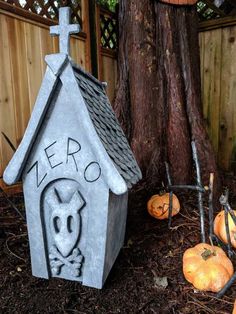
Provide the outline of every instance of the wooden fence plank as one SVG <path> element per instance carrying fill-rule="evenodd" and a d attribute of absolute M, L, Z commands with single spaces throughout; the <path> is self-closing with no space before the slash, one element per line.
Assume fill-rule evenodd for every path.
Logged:
<path fill-rule="evenodd" d="M 86 50 L 87 52 L 86 47 L 87 49 L 85 42 L 76 40 L 77 52 L 78 53 L 77 62 L 81 67 L 87 71 L 89 71 L 89 64 L 86 59 Z"/>
<path fill-rule="evenodd" d="M 28 81 L 30 100 L 30 104 L 31 112 L 33 107 L 40 87 L 42 80 L 43 71 L 41 61 L 41 54 L 40 49 L 41 51 L 40 38 L 40 30 L 41 29 L 36 26 L 25 23 L 25 37 L 27 53 L 26 54 L 27 58 L 25 62 L 26 62 L 27 71 L 28 77 Z"/>
<path fill-rule="evenodd" d="M 91 73 L 91 44 L 90 37 L 89 14 L 89 6 L 90 0 L 81 0 L 82 14 L 83 32 L 85 32 L 87 36 L 86 35 L 86 40 L 83 41 L 84 43 L 84 48 L 83 53 L 82 55 L 82 51 L 78 50 L 80 51 L 80 56 L 83 56 L 83 64 L 81 64 L 87 71 Z M 82 40 L 81 42 L 80 40 L 80 44 L 82 44 Z M 81 47 L 78 48 L 81 49 Z"/>
<path fill-rule="evenodd" d="M 26 58 L 26 50 L 24 38 L 24 27 L 22 23 L 16 19 L 8 17 L 8 35 L 9 39 L 10 53 L 12 84 L 14 96 L 14 106 L 16 121 L 16 134 L 17 146 L 18 146 L 23 136 L 25 129 L 27 125 L 30 114 L 29 99 L 29 95 L 27 77 L 27 70 L 24 65 Z"/>
<path fill-rule="evenodd" d="M 53 45 L 53 53 L 59 53 L 59 40 L 58 36 L 53 36 L 55 37 L 51 37 L 51 38 Z"/>
<path fill-rule="evenodd" d="M 16 145 L 15 115 L 14 108 L 14 97 L 13 93 L 11 72 L 10 51 L 8 32 L 7 27 L 8 29 L 7 17 L 3 15 L 0 15 L 0 131 L 5 133 L 7 135 L 14 145 Z M 13 152 L 12 150 L 3 138 L 1 133 L 1 153 L 2 165 L 1 167 L 5 168 L 5 167 L 12 156 Z"/>
<path fill-rule="evenodd" d="M 199 31 L 202 32 L 211 30 L 216 29 L 227 27 L 231 26 L 236 25 L 236 17 L 235 15 L 233 16 L 226 16 L 226 17 L 209 20 L 203 21 L 199 23 Z"/>
<path fill-rule="evenodd" d="M 234 125 L 236 112 L 235 108 L 236 94 L 236 37 L 236 27 L 233 26 L 225 29 L 222 33 L 222 64 L 221 87 L 221 98 L 220 103 L 221 107 L 220 114 L 220 145 L 221 149 L 219 153 L 219 159 L 223 169 L 230 169 L 233 163 L 235 167 L 236 157 L 236 126 Z"/>
<path fill-rule="evenodd" d="M 201 43 L 202 47 L 201 46 L 202 70 L 202 92 L 203 106 L 204 116 L 206 120 L 209 134 L 212 141 L 213 146 L 216 153 L 218 153 L 219 141 L 219 121 L 220 103 L 221 83 L 220 79 L 221 75 L 221 29 L 212 31 L 206 32 L 202 35 L 203 39 Z"/>
<path fill-rule="evenodd" d="M 41 67 L 43 74 L 44 75 L 46 68 L 45 56 L 49 54 L 53 54 L 54 52 L 54 47 L 53 43 L 52 38 L 49 33 L 47 29 L 40 28 L 39 30 L 40 34 L 40 44 L 41 50 L 40 48 L 41 58 L 40 56 L 41 62 Z"/>
<path fill-rule="evenodd" d="M 85 56 L 86 51 L 84 50 L 86 49 L 85 42 L 77 40 L 75 37 L 72 37 L 71 40 L 71 55 L 75 62 L 83 68 L 83 69 L 88 70 L 87 67 Z"/>
<path fill-rule="evenodd" d="M 114 58 L 109 56 L 103 55 L 102 56 L 102 64 L 103 70 L 101 80 L 106 82 L 108 83 L 107 90 L 106 89 L 110 102 L 113 102 L 115 94 L 115 90 L 117 75 L 117 60 Z"/>

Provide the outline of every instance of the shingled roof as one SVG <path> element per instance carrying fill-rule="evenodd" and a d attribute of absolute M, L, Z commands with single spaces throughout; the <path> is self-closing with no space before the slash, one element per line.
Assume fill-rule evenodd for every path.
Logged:
<path fill-rule="evenodd" d="M 91 75 L 83 70 L 74 63 L 70 57 L 69 40 L 69 35 L 79 32 L 79 24 L 70 24 L 70 9 L 66 7 L 60 9 L 59 16 L 59 25 L 50 27 L 50 34 L 60 36 L 59 42 L 60 50 L 59 54 L 46 55 L 45 60 L 48 66 L 28 125 L 25 132 L 23 139 L 16 152 L 4 172 L 4 181 L 9 184 L 13 184 L 21 177 L 28 158 L 51 102 L 53 95 L 57 93 L 57 89 L 64 86 L 67 93 L 74 106 L 74 114 L 79 115 L 78 121 L 82 121 L 82 125 L 89 138 L 90 143 L 96 150 L 98 159 L 104 168 L 104 177 L 108 185 L 112 192 L 118 195 L 124 193 L 141 178 L 141 172 L 137 164 L 124 134 L 115 116 L 105 92 L 104 85 Z M 57 84 L 60 79 L 62 84 Z"/>
<path fill-rule="evenodd" d="M 125 181 L 129 188 L 141 179 L 142 175 L 125 136 L 114 113 L 102 84 L 92 76 L 74 64 L 73 65 L 74 73 L 92 121 L 96 131 L 103 145 L 118 171 Z"/>

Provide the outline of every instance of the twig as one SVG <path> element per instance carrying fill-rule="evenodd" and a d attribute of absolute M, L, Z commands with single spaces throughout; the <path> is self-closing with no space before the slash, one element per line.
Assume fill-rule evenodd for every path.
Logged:
<path fill-rule="evenodd" d="M 229 195 L 229 191 L 230 190 L 226 189 L 225 194 L 222 194 L 219 200 L 224 209 L 225 221 L 225 225 L 227 237 L 227 245 L 228 253 L 229 257 L 232 257 L 233 253 L 234 255 L 235 253 L 232 249 L 230 236 L 228 220 L 228 214 L 229 212 L 236 226 L 236 218 L 234 213 L 232 209 L 229 204 L 228 199 Z M 223 288 L 220 290 L 216 296 L 217 298 L 221 298 L 225 293 L 231 286 L 235 281 L 236 279 L 236 271 L 233 275 Z"/>
<path fill-rule="evenodd" d="M 168 220 L 168 228 L 170 229 L 171 227 L 172 217 L 173 201 L 173 193 L 174 192 L 170 191 L 169 196 L 169 205 Z"/>
<path fill-rule="evenodd" d="M 167 186 L 171 189 L 185 189 L 197 191 L 203 193 L 207 192 L 206 191 L 204 187 L 197 186 L 193 185 L 169 185 L 171 186 Z"/>
<path fill-rule="evenodd" d="M 152 303 L 155 302 L 155 299 L 151 299 L 148 301 L 139 308 L 135 313 L 139 313 L 143 312 L 144 309 Z"/>
<path fill-rule="evenodd" d="M 172 200 L 173 196 L 172 191 L 175 189 L 186 189 L 193 190 L 198 192 L 198 205 L 200 217 L 201 233 L 201 240 L 203 243 L 206 242 L 205 231 L 204 220 L 205 222 L 204 215 L 203 202 L 202 198 L 202 194 L 207 190 L 203 187 L 201 179 L 200 167 L 197 152 L 196 146 L 194 141 L 192 141 L 191 144 L 192 148 L 193 158 L 195 165 L 196 172 L 197 178 L 196 177 L 197 183 L 196 185 L 172 185 L 170 173 L 169 168 L 169 166 L 167 162 L 165 162 L 166 171 L 168 184 L 168 188 L 170 192 L 169 213 L 168 218 L 169 220 L 168 225 L 169 229 L 171 225 L 172 207 Z"/>
<path fill-rule="evenodd" d="M 186 227 L 186 223 L 181 224 L 173 227 L 171 227 L 172 232 L 173 231 L 177 230 L 181 227 Z M 193 224 L 188 223 L 187 226 L 188 224 L 188 228 L 191 227 L 197 227 L 195 226 L 197 225 Z"/>
<path fill-rule="evenodd" d="M 22 260 L 22 262 L 23 260 L 25 264 L 26 262 L 26 260 L 16 254 L 10 250 L 9 245 L 8 247 L 8 242 L 13 239 L 16 238 L 23 237 L 21 236 L 26 236 L 26 234 L 20 234 L 22 235 L 14 236 L 13 236 L 7 239 L 5 243 L 6 245 L 6 247 L 10 254 L 17 258 L 18 259 Z"/>
<path fill-rule="evenodd" d="M 209 240 L 212 247 L 214 246 L 213 242 L 211 237 L 209 235 Z"/>
<path fill-rule="evenodd" d="M 229 224 L 228 218 L 228 214 L 227 210 L 224 205 L 224 211 L 225 225 L 227 240 L 227 246 L 228 256 L 231 258 L 233 254 L 232 251 L 232 247 L 230 235 Z"/>
<path fill-rule="evenodd" d="M 166 161 L 165 163 L 166 172 L 167 176 L 168 186 L 171 186 L 172 184 L 171 178 L 170 175 L 169 165 Z"/>
<path fill-rule="evenodd" d="M 185 218 L 186 219 L 191 221 L 195 223 L 198 219 L 197 217 L 195 218 L 193 218 L 183 214 L 184 213 L 179 212 L 179 215 Z"/>
<path fill-rule="evenodd" d="M 173 200 L 173 192 L 174 191 L 170 190 L 169 195 L 169 203 L 168 220 L 168 227 L 170 230 L 171 226 L 172 218 Z M 166 171 L 167 175 L 168 184 L 168 188 L 170 187 L 172 183 L 171 182 L 171 178 L 169 168 L 169 166 L 167 162 L 165 162 Z"/>
<path fill-rule="evenodd" d="M 200 302 L 191 296 L 189 297 L 194 301 L 188 301 L 188 304 L 193 304 L 197 306 L 202 309 L 204 309 L 204 313 L 214 313 L 212 314 L 216 313 L 208 307 L 202 302 Z"/>
<path fill-rule="evenodd" d="M 15 147 L 7 135 L 3 132 L 1 132 L 1 133 L 8 144 L 15 153 L 16 149 Z"/>
<path fill-rule="evenodd" d="M 224 299 L 220 300 L 221 303 L 224 303 L 232 306 L 234 303 L 232 302 L 230 302 Z M 216 300 L 218 300 L 219 301 L 216 296 L 213 296 L 212 293 L 210 298 Z"/>
<path fill-rule="evenodd" d="M 219 246 L 225 251 L 229 250 L 228 249 L 227 245 L 223 242 L 214 234 L 213 233 L 212 240 L 216 242 L 218 246 Z M 231 253 L 234 255 L 236 255 L 236 252 L 232 250 Z"/>
<path fill-rule="evenodd" d="M 16 212 L 20 215 L 23 220 L 25 220 L 25 219 L 24 217 L 14 203 L 9 199 L 7 195 L 1 187 L 0 186 L 0 190 L 3 195 L 7 201 L 13 208 L 13 210 L 14 208 Z"/>
<path fill-rule="evenodd" d="M 201 240 L 204 244 L 206 242 L 205 231 L 204 220 L 204 213 L 202 196 L 202 192 L 198 191 L 198 204 L 200 215 L 201 236 Z M 197 185 L 200 187 L 202 187 L 201 176 L 199 163 L 196 146 L 194 141 L 192 141 L 191 144 L 192 148 L 193 158 L 195 165 L 197 180 Z"/>
<path fill-rule="evenodd" d="M 233 256 L 232 245 L 230 235 L 229 225 L 228 218 L 228 214 L 232 215 L 233 213 L 234 217 L 234 218 L 232 217 L 233 220 L 235 218 L 234 222 L 236 225 L 236 218 L 233 211 L 230 206 L 228 201 L 229 195 L 229 191 L 230 190 L 226 189 L 225 194 L 222 194 L 219 201 L 221 202 L 219 203 L 223 206 L 224 210 L 225 226 L 225 227 L 227 239 L 227 246 L 228 256 L 231 257 Z"/>
<path fill-rule="evenodd" d="M 236 218 L 235 214 L 230 205 L 228 201 L 228 194 L 229 192 L 227 188 L 224 196 L 224 194 L 221 195 L 220 200 L 220 204 L 226 208 L 227 212 L 229 212 L 232 218 L 235 225 L 236 225 Z"/>
<path fill-rule="evenodd" d="M 225 293 L 232 285 L 236 279 L 236 272 L 235 272 L 228 282 L 226 284 L 218 293 L 216 296 L 217 298 L 221 298 Z"/>
<path fill-rule="evenodd" d="M 209 207 L 209 237 L 211 240 L 212 242 L 214 233 L 213 228 L 213 194 L 214 178 L 214 173 L 210 173 L 209 186 L 209 197 L 208 201 Z"/>

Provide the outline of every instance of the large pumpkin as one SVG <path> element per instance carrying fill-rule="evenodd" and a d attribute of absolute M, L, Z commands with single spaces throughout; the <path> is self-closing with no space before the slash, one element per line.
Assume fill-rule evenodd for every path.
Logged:
<path fill-rule="evenodd" d="M 161 2 L 177 5 L 192 5 L 196 4 L 198 0 L 160 0 L 160 2 Z"/>
<path fill-rule="evenodd" d="M 170 194 L 169 193 L 165 193 L 163 194 L 159 194 L 153 195 L 147 204 L 147 208 L 150 215 L 160 220 L 168 218 L 169 210 L 169 198 Z M 179 212 L 180 208 L 180 204 L 178 199 L 176 195 L 174 194 L 173 193 L 172 210 L 172 216 L 176 215 Z"/>
<path fill-rule="evenodd" d="M 186 280 L 193 284 L 193 286 L 199 290 L 217 292 L 223 288 L 224 286 L 232 276 L 234 271 L 232 263 L 225 253 L 221 248 L 204 243 L 200 243 L 194 247 L 186 250 L 183 256 L 183 272 Z"/>
<path fill-rule="evenodd" d="M 227 237 L 225 225 L 225 220 L 224 211 L 222 210 L 223 211 L 219 212 L 215 218 L 214 223 L 214 232 L 217 236 L 222 242 L 227 243 Z M 228 212 L 228 216 L 229 230 L 231 242 L 233 247 L 236 248 L 236 227 L 230 214 Z M 234 212 L 235 216 L 236 214 L 236 209 Z"/>

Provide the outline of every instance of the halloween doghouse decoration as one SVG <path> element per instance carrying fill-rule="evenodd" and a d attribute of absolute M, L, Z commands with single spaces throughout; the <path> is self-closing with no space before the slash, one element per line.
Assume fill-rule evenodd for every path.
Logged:
<path fill-rule="evenodd" d="M 22 179 L 24 192 L 31 257 L 33 275 L 41 278 L 57 277 L 79 281 L 88 286 L 102 288 L 112 266 L 123 244 L 126 222 L 128 189 L 141 178 L 141 173 L 122 130 L 115 116 L 107 97 L 102 83 L 73 63 L 69 55 L 69 34 L 79 32 L 79 25 L 70 24 L 70 8 L 64 7 L 59 10 L 59 26 L 53 26 L 49 29 L 51 34 L 60 36 L 60 53 L 46 56 L 47 69 L 28 125 L 21 143 L 4 173 L 4 181 L 8 184 L 13 184 Z"/>

